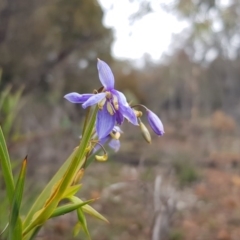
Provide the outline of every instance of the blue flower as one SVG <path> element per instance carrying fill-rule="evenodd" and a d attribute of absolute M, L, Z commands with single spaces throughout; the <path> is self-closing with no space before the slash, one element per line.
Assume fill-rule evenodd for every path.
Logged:
<path fill-rule="evenodd" d="M 164 133 L 164 128 L 162 123 L 158 116 L 154 113 L 148 109 L 147 110 L 147 116 L 149 124 L 152 129 L 157 135 L 162 136 Z"/>
<path fill-rule="evenodd" d="M 100 140 L 105 137 L 108 136 L 113 129 L 116 123 L 120 125 L 122 124 L 125 118 L 134 125 L 138 125 L 137 119 L 135 114 L 133 110 L 127 102 L 126 98 L 123 93 L 114 89 L 114 83 L 115 83 L 113 74 L 109 66 L 102 60 L 98 59 L 97 67 L 99 75 L 99 78 L 104 88 L 102 92 L 95 94 L 80 94 L 75 92 L 65 95 L 64 98 L 73 103 L 81 103 L 83 108 L 86 108 L 93 105 L 98 104 L 99 110 L 97 115 L 96 128 L 97 134 Z"/>
<path fill-rule="evenodd" d="M 107 136 L 103 138 L 98 142 L 102 145 L 103 145 L 107 143 L 108 142 L 109 147 L 115 151 L 116 153 L 119 150 L 121 145 L 120 142 L 119 138 L 121 133 L 123 133 L 121 129 L 119 128 L 121 127 L 115 126 L 114 127 L 111 133 Z M 100 149 L 100 146 L 98 145 L 97 144 L 94 148 L 94 153 Z M 119 135 L 119 136 L 116 135 L 120 134 Z"/>

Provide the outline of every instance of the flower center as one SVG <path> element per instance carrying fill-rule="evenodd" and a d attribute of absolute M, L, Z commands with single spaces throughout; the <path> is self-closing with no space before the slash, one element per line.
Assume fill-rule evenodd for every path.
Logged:
<path fill-rule="evenodd" d="M 114 115 L 115 112 L 119 109 L 119 105 L 117 96 L 108 91 L 104 92 L 106 93 L 106 97 L 99 102 L 98 105 L 99 109 L 102 110 L 104 105 L 106 104 L 107 110 L 108 111 L 110 115 Z"/>

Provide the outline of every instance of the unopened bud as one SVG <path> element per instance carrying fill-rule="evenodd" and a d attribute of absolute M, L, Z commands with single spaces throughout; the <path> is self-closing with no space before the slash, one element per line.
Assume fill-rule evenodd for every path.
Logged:
<path fill-rule="evenodd" d="M 162 136 L 164 133 L 164 128 L 162 123 L 159 117 L 154 113 L 148 109 L 147 112 L 147 116 L 149 124 L 152 129 L 157 135 Z"/>
<path fill-rule="evenodd" d="M 142 134 L 142 135 L 147 142 L 150 143 L 151 143 L 151 136 L 146 126 L 140 121 L 139 124 Z"/>
<path fill-rule="evenodd" d="M 101 156 L 97 155 L 95 155 L 95 159 L 98 161 L 106 161 L 108 158 L 108 156 L 109 155 L 105 154 Z"/>

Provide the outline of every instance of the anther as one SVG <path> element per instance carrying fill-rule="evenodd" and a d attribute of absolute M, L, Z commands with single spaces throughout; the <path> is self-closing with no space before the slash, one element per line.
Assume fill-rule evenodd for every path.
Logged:
<path fill-rule="evenodd" d="M 107 104 L 107 111 L 108 111 L 110 115 L 114 115 L 114 112 L 112 104 L 108 101 Z"/>
<path fill-rule="evenodd" d="M 112 96 L 111 92 L 107 91 L 106 92 L 106 98 L 111 99 L 112 97 Z"/>
<path fill-rule="evenodd" d="M 119 108 L 118 100 L 117 96 L 113 95 L 113 104 L 115 109 L 118 110 Z"/>
<path fill-rule="evenodd" d="M 134 112 L 137 118 L 142 117 L 142 112 L 134 109 Z"/>
<path fill-rule="evenodd" d="M 120 132 L 111 132 L 110 135 L 113 139 L 119 140 L 120 136 L 121 136 Z"/>
<path fill-rule="evenodd" d="M 102 110 L 104 105 L 106 101 L 106 98 L 105 98 L 101 100 L 98 104 L 99 109 L 101 109 Z"/>

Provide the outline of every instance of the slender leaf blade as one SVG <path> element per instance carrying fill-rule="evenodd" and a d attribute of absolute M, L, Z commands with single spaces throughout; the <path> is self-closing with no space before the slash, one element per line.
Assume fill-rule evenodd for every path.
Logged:
<path fill-rule="evenodd" d="M 77 211 L 78 220 L 82 227 L 85 233 L 89 240 L 91 240 L 91 237 L 87 226 L 87 222 L 83 212 L 81 208 L 78 208 Z"/>
<path fill-rule="evenodd" d="M 7 194 L 9 201 L 11 204 L 13 194 L 14 192 L 14 182 L 13 178 L 12 169 L 8 152 L 5 140 L 2 130 L 0 126 L 0 162 L 2 170 L 3 177 L 5 182 Z"/>
<path fill-rule="evenodd" d="M 90 120 L 85 131 L 82 139 L 79 146 L 76 151 L 76 155 L 75 153 L 67 166 L 66 164 L 67 170 L 65 172 L 61 172 L 65 170 L 61 168 L 54 177 L 61 175 L 63 180 L 60 182 L 59 187 L 54 194 L 55 195 L 50 197 L 50 202 L 40 210 L 38 212 L 38 216 L 33 219 L 35 212 L 32 210 L 35 209 L 36 211 L 36 203 L 34 203 L 34 208 L 31 209 L 24 223 L 24 237 L 32 230 L 36 227 L 43 224 L 52 214 L 63 196 L 68 186 L 69 187 L 74 176 L 77 171 L 84 163 L 84 156 L 86 153 L 86 149 L 89 143 L 93 129 L 95 124 L 96 116 L 98 109 L 99 108 L 95 107 Z M 41 197 L 37 198 L 37 205 L 40 206 L 44 204 L 46 199 L 43 200 Z M 45 192 L 46 188 L 45 188 L 40 196 L 44 195 L 42 196 L 49 198 L 49 192 Z M 53 181 L 51 187 L 61 178 L 60 176 L 54 184 Z M 48 187 L 47 191 L 52 191 Z M 63 176 L 60 174 L 64 174 Z"/>
<path fill-rule="evenodd" d="M 16 185 L 13 197 L 13 199 L 11 207 L 9 225 L 9 233 L 8 238 L 9 240 L 16 239 L 22 239 L 22 224 L 19 213 L 20 213 L 20 210 L 22 199 L 24 187 L 26 173 L 27 161 L 27 156 L 26 156 L 22 164 L 22 165 L 18 179 Z"/>
<path fill-rule="evenodd" d="M 51 216 L 51 218 L 52 218 L 66 214 L 75 210 L 81 207 L 94 201 L 96 199 L 93 199 L 80 203 L 67 204 L 63 206 L 61 206 L 55 209 L 55 210 Z"/>
<path fill-rule="evenodd" d="M 87 204 L 83 206 L 82 209 L 83 211 L 92 216 L 107 223 L 109 223 L 109 221 L 102 215 L 98 212 L 92 207 L 89 205 Z M 75 203 L 80 203 L 84 202 L 79 198 L 74 196 L 70 198 L 72 202 L 73 201 Z"/>

